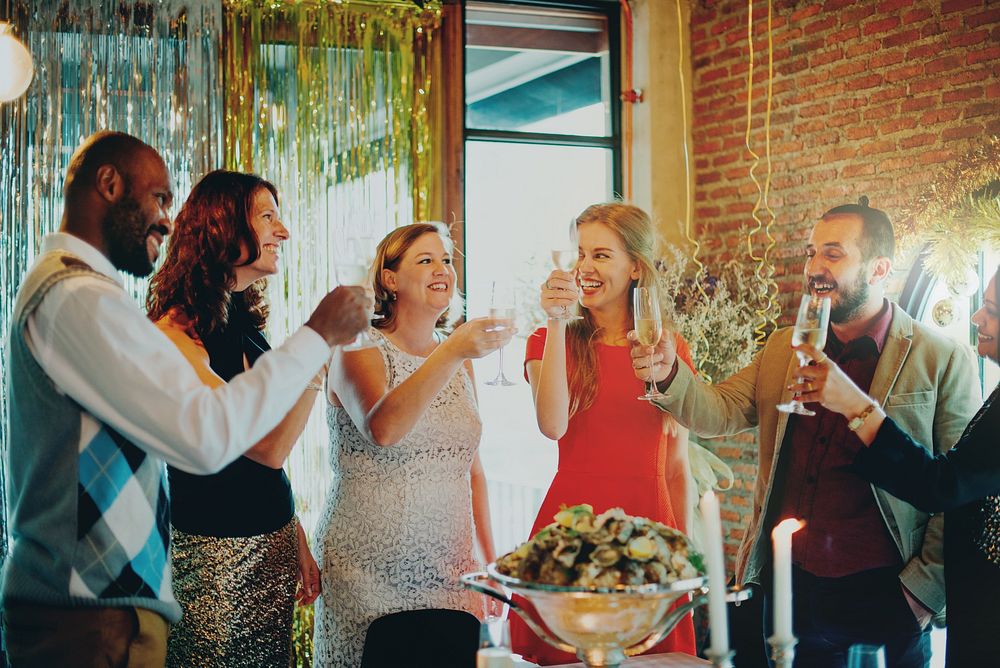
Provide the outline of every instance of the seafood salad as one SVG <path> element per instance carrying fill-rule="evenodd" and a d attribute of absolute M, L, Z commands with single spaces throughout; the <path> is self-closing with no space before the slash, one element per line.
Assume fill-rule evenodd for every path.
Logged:
<path fill-rule="evenodd" d="M 702 556 L 691 548 L 687 538 L 682 532 L 650 519 L 629 516 L 620 508 L 612 508 L 596 516 L 591 505 L 582 504 L 564 508 L 554 516 L 555 521 L 537 533 L 532 539 L 497 560 L 496 567 L 500 573 L 526 581 L 563 586 L 603 587 L 612 588 L 621 585 L 664 584 L 704 575 Z"/>

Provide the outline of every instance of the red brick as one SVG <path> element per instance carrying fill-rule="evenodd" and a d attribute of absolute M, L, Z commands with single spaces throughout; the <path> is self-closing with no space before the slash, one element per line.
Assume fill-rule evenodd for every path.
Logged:
<path fill-rule="evenodd" d="M 969 125 L 964 127 L 948 128 L 942 131 L 942 139 L 945 141 L 952 141 L 960 139 L 964 139 L 983 136 L 985 129 L 982 125 Z"/>
<path fill-rule="evenodd" d="M 870 22 L 863 27 L 863 34 L 867 36 L 875 34 L 887 32 L 895 28 L 900 25 L 900 18 L 896 16 L 892 16 Z"/>
<path fill-rule="evenodd" d="M 900 105 L 900 111 L 906 113 L 931 108 L 937 104 L 938 100 L 936 95 L 931 96 L 915 97 L 902 101 Z"/>
<path fill-rule="evenodd" d="M 881 134 L 891 134 L 903 130 L 907 130 L 915 128 L 917 124 L 916 119 L 911 116 L 905 116 L 890 120 L 882 124 L 879 129 Z"/>
<path fill-rule="evenodd" d="M 853 58 L 857 56 L 874 53 L 879 50 L 879 43 L 870 39 L 865 41 L 853 42 L 847 44 L 845 51 L 845 56 L 848 58 Z"/>
<path fill-rule="evenodd" d="M 948 161 L 952 159 L 954 154 L 951 150 L 944 149 L 946 150 L 928 151 L 917 154 L 916 159 L 921 164 L 940 164 Z"/>
<path fill-rule="evenodd" d="M 826 38 L 826 45 L 838 44 L 852 40 L 860 36 L 860 28 L 856 25 L 851 25 L 851 26 L 834 33 L 829 34 Z"/>
<path fill-rule="evenodd" d="M 898 112 L 898 106 L 894 103 L 875 107 L 871 107 L 864 111 L 863 116 L 865 120 L 879 120 L 889 118 L 895 116 Z"/>
<path fill-rule="evenodd" d="M 697 58 L 713 52 L 719 48 L 719 40 L 715 38 L 695 41 L 692 37 L 692 57 Z"/>
<path fill-rule="evenodd" d="M 849 128 L 846 129 L 845 133 L 847 138 L 851 140 L 855 140 L 873 137 L 875 133 L 875 128 L 870 125 L 862 125 Z"/>
<path fill-rule="evenodd" d="M 1000 9 L 992 8 L 978 14 L 965 16 L 965 25 L 970 28 L 975 28 L 990 23 L 996 23 L 1000 22 Z"/>
<path fill-rule="evenodd" d="M 807 24 L 803 27 L 804 35 L 812 35 L 820 32 L 824 32 L 837 25 L 838 20 L 836 14 L 830 14 L 830 15 Z"/>
<path fill-rule="evenodd" d="M 912 166 L 912 158 L 908 157 L 896 157 L 880 161 L 878 165 L 878 172 L 883 173 L 897 171 L 908 168 Z"/>
<path fill-rule="evenodd" d="M 988 39 L 990 32 L 984 29 L 976 31 L 959 33 L 949 36 L 948 45 L 951 47 L 968 46 L 978 44 Z"/>
<path fill-rule="evenodd" d="M 1000 99 L 1000 81 L 996 81 L 991 83 L 986 86 L 985 91 L 987 99 L 995 100 Z"/>
<path fill-rule="evenodd" d="M 980 82 L 989 77 L 989 73 L 987 69 L 982 67 L 966 68 L 954 73 L 948 77 L 948 82 L 954 85 L 962 85 L 970 83 Z"/>
<path fill-rule="evenodd" d="M 716 167 L 722 166 L 733 163 L 741 159 L 742 156 L 737 153 L 729 153 L 717 156 L 712 161 L 712 165 Z"/>
<path fill-rule="evenodd" d="M 806 18 L 814 16 L 820 13 L 823 8 L 821 4 L 812 4 L 795 11 L 790 15 L 789 20 L 791 22 L 799 22 Z"/>
<path fill-rule="evenodd" d="M 940 53 L 942 46 L 939 42 L 932 42 L 934 43 L 923 44 L 915 46 L 907 50 L 905 56 L 906 60 L 910 61 L 920 59 L 936 56 Z"/>
<path fill-rule="evenodd" d="M 865 18 L 872 16 L 875 12 L 875 8 L 872 4 L 865 2 L 855 4 L 851 9 L 846 9 L 840 12 L 840 18 L 842 25 L 847 25 L 861 22 Z"/>
<path fill-rule="evenodd" d="M 831 74 L 834 79 L 841 79 L 851 75 L 863 72 L 868 69 L 867 63 L 862 60 L 857 60 L 853 61 L 845 62 L 832 67 Z"/>
<path fill-rule="evenodd" d="M 739 22 L 738 17 L 729 17 L 711 26 L 710 31 L 711 34 L 717 36 L 737 26 Z"/>
<path fill-rule="evenodd" d="M 898 13 L 899 10 L 912 5 L 914 0 L 885 0 L 879 4 L 877 8 L 879 13 Z"/>
<path fill-rule="evenodd" d="M 859 77 L 848 82 L 848 87 L 855 90 L 861 90 L 871 88 L 873 88 L 882 84 L 884 80 L 881 74 L 874 73 L 865 76 Z"/>
<path fill-rule="evenodd" d="M 809 60 L 810 67 L 814 68 L 819 66 L 824 65 L 840 60 L 843 56 L 843 50 L 838 47 L 836 48 L 820 52 L 810 55 Z"/>
<path fill-rule="evenodd" d="M 963 65 L 963 59 L 957 55 L 951 55 L 933 60 L 926 63 L 924 70 L 927 74 L 934 74 L 955 69 Z"/>
<path fill-rule="evenodd" d="M 942 97 L 942 102 L 947 103 L 966 101 L 983 97 L 984 89 L 980 86 L 972 86 L 970 87 L 955 89 L 943 92 Z"/>
<path fill-rule="evenodd" d="M 875 68 L 880 68 L 897 64 L 903 61 L 904 55 L 903 50 L 887 50 L 874 54 L 871 58 L 869 62 L 870 67 Z"/>
<path fill-rule="evenodd" d="M 866 156 L 887 153 L 896 149 L 895 142 L 892 140 L 878 140 L 871 142 L 865 143 L 858 151 L 859 156 Z"/>
<path fill-rule="evenodd" d="M 825 116 L 829 110 L 829 103 L 825 102 L 815 104 L 806 106 L 799 109 L 799 116 L 803 118 L 813 118 L 819 116 Z"/>
<path fill-rule="evenodd" d="M 809 137 L 809 143 L 812 148 L 838 143 L 840 140 L 840 136 L 838 132 L 834 130 L 829 130 L 831 131 L 814 134 Z"/>
<path fill-rule="evenodd" d="M 825 128 L 825 123 L 821 120 L 813 120 L 793 126 L 792 131 L 793 136 L 799 137 L 797 136 L 807 135 L 821 131 Z"/>
<path fill-rule="evenodd" d="M 806 153 L 806 154 L 796 157 L 788 161 L 789 168 L 796 170 L 817 165 L 820 160 L 820 155 L 813 153 Z"/>
<path fill-rule="evenodd" d="M 856 0 L 827 0 L 824 4 L 823 8 L 825 12 L 831 12 L 851 6 L 855 4 Z"/>
<path fill-rule="evenodd" d="M 887 71 L 884 76 L 886 81 L 893 82 L 914 78 L 921 75 L 925 71 L 925 66 L 919 62 L 912 63 L 893 69 Z"/>
<path fill-rule="evenodd" d="M 982 50 L 969 52 L 967 56 L 967 63 L 970 65 L 990 60 L 1000 60 L 1000 46 L 993 46 Z"/>
<path fill-rule="evenodd" d="M 854 158 L 857 153 L 857 148 L 854 146 L 842 146 L 824 152 L 822 156 L 822 163 L 825 164 Z"/>
<path fill-rule="evenodd" d="M 698 174 L 696 177 L 696 185 L 700 185 L 712 183 L 717 182 L 721 180 L 721 174 L 717 172 L 709 172 L 711 173 Z"/>
<path fill-rule="evenodd" d="M 896 33 L 882 38 L 881 43 L 884 48 L 890 48 L 914 42 L 918 40 L 920 36 L 920 30 L 912 29 Z"/>
<path fill-rule="evenodd" d="M 851 178 L 861 176 L 873 175 L 875 171 L 874 165 L 863 163 L 846 165 L 840 169 L 841 177 L 846 178 Z"/>
<path fill-rule="evenodd" d="M 946 123 L 958 119 L 961 115 L 961 109 L 956 107 L 954 108 L 945 108 L 930 110 L 921 115 L 919 123 L 923 126 L 928 126 L 940 123 Z"/>
<path fill-rule="evenodd" d="M 901 21 L 903 25 L 907 25 L 923 21 L 933 16 L 933 12 L 924 8 L 917 8 L 902 14 Z"/>
<path fill-rule="evenodd" d="M 860 114 L 855 111 L 827 117 L 827 126 L 833 128 L 860 122 Z"/>
<path fill-rule="evenodd" d="M 754 205 L 750 202 L 734 202 L 726 205 L 725 208 L 726 213 L 730 214 L 749 213 L 752 211 Z"/>
<path fill-rule="evenodd" d="M 820 99 L 837 96 L 838 98 L 844 92 L 846 85 L 841 81 L 837 81 L 832 83 L 821 86 L 814 87 L 811 91 L 811 95 L 813 99 Z M 842 101 L 838 99 L 836 102 L 836 106 L 842 106 Z"/>
<path fill-rule="evenodd" d="M 944 77 L 930 78 L 921 78 L 919 79 L 908 81 L 908 89 L 911 94 L 918 94 L 933 91 L 938 91 L 945 87 L 948 80 Z"/>
<path fill-rule="evenodd" d="M 699 73 L 698 78 L 702 83 L 708 83 L 725 77 L 729 74 L 726 67 L 720 67 L 703 73 Z"/>
<path fill-rule="evenodd" d="M 946 0 L 941 3 L 941 13 L 946 14 L 973 8 L 977 8 L 982 6 L 982 0 Z"/>
<path fill-rule="evenodd" d="M 707 219 L 718 217 L 721 213 L 721 208 L 714 206 L 708 207 L 695 207 L 695 213 L 698 218 Z"/>
<path fill-rule="evenodd" d="M 964 115 L 965 118 L 971 118 L 989 114 L 995 114 L 997 110 L 997 105 L 995 101 L 990 101 L 992 102 L 980 103 L 966 107 Z"/>

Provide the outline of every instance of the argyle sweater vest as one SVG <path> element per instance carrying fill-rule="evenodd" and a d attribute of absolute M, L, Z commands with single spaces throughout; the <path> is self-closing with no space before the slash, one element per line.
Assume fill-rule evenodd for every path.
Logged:
<path fill-rule="evenodd" d="M 7 488 L 11 549 L 3 568 L 2 601 L 70 607 L 142 607 L 156 612 L 175 623 L 182 614 L 172 592 L 169 553 L 169 509 L 164 462 L 147 454 L 63 393 L 38 364 L 25 339 L 27 320 L 51 288 L 62 281 L 85 275 L 116 284 L 69 253 L 51 252 L 40 257 L 22 283 L 15 304 L 8 347 L 8 383 L 10 435 Z"/>

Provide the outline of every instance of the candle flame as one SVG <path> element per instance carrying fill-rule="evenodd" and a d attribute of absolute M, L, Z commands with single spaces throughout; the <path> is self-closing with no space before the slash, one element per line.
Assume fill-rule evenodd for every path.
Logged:
<path fill-rule="evenodd" d="M 804 522 L 798 519 L 793 518 L 789 518 L 776 525 L 772 532 L 772 536 L 776 538 L 780 536 L 790 536 L 804 526 Z"/>

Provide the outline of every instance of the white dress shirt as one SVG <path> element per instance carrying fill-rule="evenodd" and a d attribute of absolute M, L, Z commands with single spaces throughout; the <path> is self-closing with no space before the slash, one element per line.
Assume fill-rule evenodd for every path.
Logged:
<path fill-rule="evenodd" d="M 74 254 L 96 271 L 113 279 L 117 285 L 89 276 L 68 278 L 53 286 L 27 321 L 26 340 L 36 359 L 60 391 L 80 404 L 84 409 L 131 440 L 138 447 L 180 469 L 197 474 L 213 473 L 223 468 L 277 426 L 330 356 L 330 347 L 318 333 L 304 325 L 280 346 L 261 356 L 252 368 L 214 390 L 206 386 L 174 344 L 144 315 L 124 289 L 117 270 L 99 250 L 75 236 L 59 232 L 43 238 L 42 253 L 58 250 Z"/>

